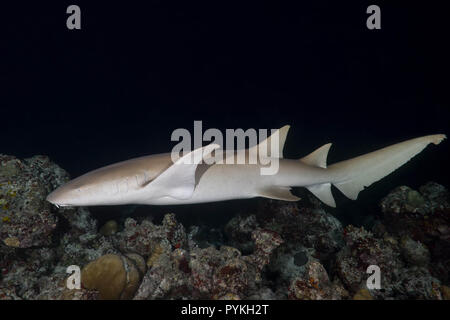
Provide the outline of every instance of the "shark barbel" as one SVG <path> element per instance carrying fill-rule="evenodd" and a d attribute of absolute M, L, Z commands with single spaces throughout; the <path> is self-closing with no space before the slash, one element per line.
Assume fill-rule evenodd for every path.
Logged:
<path fill-rule="evenodd" d="M 326 144 L 305 157 L 298 159 L 283 159 L 282 153 L 289 126 L 284 126 L 261 143 L 245 150 L 247 156 L 253 152 L 258 153 L 259 147 L 262 143 L 268 144 L 276 136 L 279 140 L 279 168 L 275 175 L 261 175 L 260 169 L 264 162 L 232 164 L 230 162 L 207 164 L 200 161 L 218 151 L 219 145 L 213 144 L 199 148 L 173 162 L 170 153 L 145 156 L 113 164 L 87 173 L 63 185 L 48 195 L 47 200 L 58 206 L 81 206 L 135 204 L 164 205 L 175 204 L 188 204 L 260 197 L 290 201 L 296 201 L 301 199 L 291 193 L 291 187 L 305 187 L 324 203 L 332 207 L 336 206 L 331 190 L 332 184 L 350 199 L 356 200 L 360 191 L 386 176 L 404 164 L 431 143 L 438 145 L 446 136 L 442 134 L 424 136 L 399 143 L 347 160 L 327 166 L 327 155 L 332 143 Z M 197 160 L 187 163 L 186 157 L 192 157 Z M 223 152 L 223 157 L 228 157 L 228 153 Z"/>

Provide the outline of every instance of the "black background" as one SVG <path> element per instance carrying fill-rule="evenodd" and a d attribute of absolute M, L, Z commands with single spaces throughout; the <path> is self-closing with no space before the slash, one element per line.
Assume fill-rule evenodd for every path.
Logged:
<path fill-rule="evenodd" d="M 1 152 L 22 158 L 44 153 L 75 176 L 104 165 L 142 155 L 169 151 L 176 144 L 169 139 L 173 130 L 181 127 L 193 131 L 193 120 L 203 120 L 203 128 L 277 128 L 290 123 L 291 130 L 286 143 L 285 158 L 299 158 L 327 142 L 334 142 L 328 158 L 331 163 L 414 137 L 428 134 L 449 133 L 450 106 L 448 96 L 449 87 L 448 12 L 440 2 L 292 1 L 213 1 L 83 2 L 79 1 L 21 2 L 1 6 L 0 118 Z M 430 147 L 405 166 L 360 195 L 360 200 L 355 203 L 338 196 L 342 211 L 366 210 L 394 187 L 405 184 L 415 188 L 431 180 L 449 186 L 449 146 L 447 141 L 436 147 Z M 367 30 L 367 7 L 370 3 L 381 6 L 381 30 Z M 81 30 L 68 30 L 66 9 L 71 3 L 81 6 Z"/>

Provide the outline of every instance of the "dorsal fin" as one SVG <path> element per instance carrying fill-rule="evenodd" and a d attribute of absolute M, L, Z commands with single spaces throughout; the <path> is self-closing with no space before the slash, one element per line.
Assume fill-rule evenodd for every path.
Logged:
<path fill-rule="evenodd" d="M 330 148 L 332 144 L 328 143 L 317 149 L 308 155 L 300 159 L 303 163 L 313 166 L 315 166 L 323 168 L 327 168 L 327 156 Z"/>
<path fill-rule="evenodd" d="M 276 130 L 266 139 L 258 144 L 254 146 L 249 148 L 249 153 L 254 152 L 258 155 L 258 150 L 262 151 L 265 155 L 269 156 L 276 156 L 271 154 L 271 147 L 272 139 L 274 139 L 274 137 L 278 137 L 278 155 L 275 155 L 279 158 L 283 158 L 283 151 L 285 142 L 288 132 L 290 128 L 290 125 L 286 125 L 281 128 Z"/>

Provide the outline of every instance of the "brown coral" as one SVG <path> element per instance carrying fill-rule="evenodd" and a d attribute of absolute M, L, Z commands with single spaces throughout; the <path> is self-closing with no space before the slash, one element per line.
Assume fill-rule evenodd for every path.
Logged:
<path fill-rule="evenodd" d="M 99 291 L 101 299 L 128 299 L 132 298 L 137 289 L 140 282 L 141 276 L 134 262 L 128 258 L 113 254 L 107 254 L 91 262 L 82 270 L 81 279 L 83 286 L 88 289 L 95 289 Z"/>

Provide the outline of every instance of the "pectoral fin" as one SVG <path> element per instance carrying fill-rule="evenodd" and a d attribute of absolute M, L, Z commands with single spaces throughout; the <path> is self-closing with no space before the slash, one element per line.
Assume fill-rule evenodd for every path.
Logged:
<path fill-rule="evenodd" d="M 297 201 L 301 199 L 290 192 L 291 187 L 284 187 L 272 186 L 274 187 L 267 188 L 259 191 L 257 195 L 258 196 L 272 199 L 288 201 Z"/>
<path fill-rule="evenodd" d="M 195 175 L 198 164 L 202 162 L 203 157 L 208 156 L 214 150 L 220 147 L 218 144 L 210 144 L 210 145 L 197 149 L 180 158 L 171 166 L 163 172 L 145 187 L 149 195 L 149 198 L 157 198 L 167 196 L 177 199 L 183 200 L 191 198 L 195 188 Z"/>

